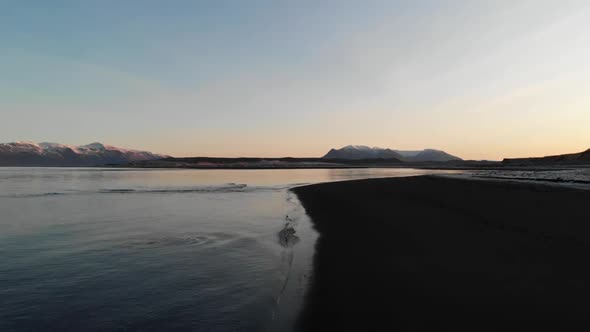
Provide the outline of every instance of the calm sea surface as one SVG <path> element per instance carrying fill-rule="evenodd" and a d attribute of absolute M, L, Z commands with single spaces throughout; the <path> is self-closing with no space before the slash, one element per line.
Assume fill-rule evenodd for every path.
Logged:
<path fill-rule="evenodd" d="M 0 168 L 0 331 L 153 331 L 176 330 L 209 331 L 288 331 L 300 308 L 310 276 L 314 242 L 317 236 L 295 196 L 288 191 L 290 187 L 303 184 L 363 178 L 401 176 L 450 172 L 403 169 L 304 170 L 165 170 L 42 168 Z M 292 227 L 299 241 L 280 242 L 278 233 L 286 227 Z"/>

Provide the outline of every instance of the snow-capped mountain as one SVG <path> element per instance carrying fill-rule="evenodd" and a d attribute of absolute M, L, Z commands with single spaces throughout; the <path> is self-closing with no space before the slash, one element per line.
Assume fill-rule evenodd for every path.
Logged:
<path fill-rule="evenodd" d="M 393 159 L 402 160 L 404 157 L 400 154 L 390 149 L 384 149 L 372 147 L 356 145 L 351 145 L 340 149 L 332 149 L 322 158 L 327 159 L 347 159 L 351 160 L 372 159 Z"/>
<path fill-rule="evenodd" d="M 371 147 L 359 145 L 351 145 L 338 149 L 332 149 L 322 158 L 327 159 L 350 159 L 354 160 L 367 159 L 395 159 L 408 162 L 420 162 L 443 161 L 447 161 L 462 160 L 462 159 L 439 150 L 429 149 L 414 151 L 408 151 L 387 149 L 375 147 Z"/>
<path fill-rule="evenodd" d="M 16 142 L 0 144 L 0 166 L 97 166 L 111 164 L 122 164 L 135 161 L 142 161 L 160 159 L 168 156 L 156 154 L 150 152 L 119 148 L 98 143 L 92 143 L 87 145 L 75 146 L 53 143 L 44 142 L 40 143 L 26 142 Z"/>

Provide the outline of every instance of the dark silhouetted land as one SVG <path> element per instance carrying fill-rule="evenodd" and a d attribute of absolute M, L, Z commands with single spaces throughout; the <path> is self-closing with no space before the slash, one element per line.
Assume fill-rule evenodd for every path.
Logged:
<path fill-rule="evenodd" d="M 390 158 L 388 159 L 379 158 L 371 159 L 337 159 L 315 158 L 294 158 L 290 157 L 278 158 L 260 158 L 256 157 L 234 158 L 202 157 L 197 157 L 175 158 L 170 157 L 157 160 L 143 161 L 139 161 L 117 166 L 140 168 L 175 168 L 198 169 L 324 169 L 347 168 L 414 168 L 437 169 L 504 169 L 504 166 L 499 162 L 483 161 L 458 161 L 436 162 L 408 162 Z"/>
<path fill-rule="evenodd" d="M 313 185 L 294 189 L 320 234 L 316 249 L 312 282 L 298 328 L 305 331 L 504 331 L 511 330 L 532 331 L 549 328 L 554 331 L 566 331 L 586 329 L 590 320 L 590 191 L 542 185 L 423 176 L 419 177 L 365 180 Z"/>
<path fill-rule="evenodd" d="M 508 165 L 518 165 L 522 166 L 539 165 L 590 165 L 590 148 L 584 152 L 551 156 L 532 158 L 518 158 L 510 159 L 508 158 L 503 160 L 503 164 Z"/>

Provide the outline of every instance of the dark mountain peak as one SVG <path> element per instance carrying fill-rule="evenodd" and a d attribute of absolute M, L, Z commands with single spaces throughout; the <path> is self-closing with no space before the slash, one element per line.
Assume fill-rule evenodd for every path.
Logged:
<path fill-rule="evenodd" d="M 441 150 L 433 149 L 425 149 L 417 154 L 417 155 L 413 157 L 414 161 L 422 162 L 433 161 L 439 162 L 450 161 L 457 161 L 462 160 L 455 156 L 449 154 Z"/>

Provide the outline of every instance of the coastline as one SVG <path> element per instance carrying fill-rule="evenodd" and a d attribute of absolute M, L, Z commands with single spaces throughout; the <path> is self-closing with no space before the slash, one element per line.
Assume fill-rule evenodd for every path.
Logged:
<path fill-rule="evenodd" d="M 590 248 L 590 191 L 537 184 L 463 179 L 432 176 L 359 180 L 311 185 L 292 189 L 296 193 L 319 234 L 314 259 L 314 269 L 303 312 L 299 319 L 298 329 L 308 331 L 333 330 L 386 330 L 419 331 L 442 329 L 488 331 L 545 328 L 571 330 L 590 321 L 590 269 L 586 263 Z"/>
<path fill-rule="evenodd" d="M 213 163 L 205 162 L 204 163 L 156 161 L 136 162 L 120 164 L 86 165 L 48 165 L 38 164 L 24 165 L 20 164 L 16 165 L 0 165 L 0 168 L 91 168 L 118 169 L 161 169 L 181 170 L 185 169 L 204 170 L 294 170 L 317 169 L 368 169 L 372 168 L 391 169 L 405 168 L 427 170 L 474 171 L 518 171 L 541 172 L 553 172 L 580 169 L 590 169 L 590 163 L 580 164 L 506 165 L 501 162 L 489 162 L 485 163 L 469 162 L 423 162 L 419 163 L 405 162 L 390 162 L 383 160 L 374 163 L 370 160 L 363 160 L 359 161 L 351 160 L 344 163 L 335 163 L 323 161 L 316 158 L 301 159 L 293 158 L 285 158 L 271 159 L 279 162 L 262 162 L 266 159 L 261 158 L 189 158 L 193 159 L 214 159 L 222 161 Z M 239 159 L 248 159 L 244 163 Z M 255 163 L 248 160 L 255 159 Z M 309 163 L 310 159 L 316 160 Z"/>

